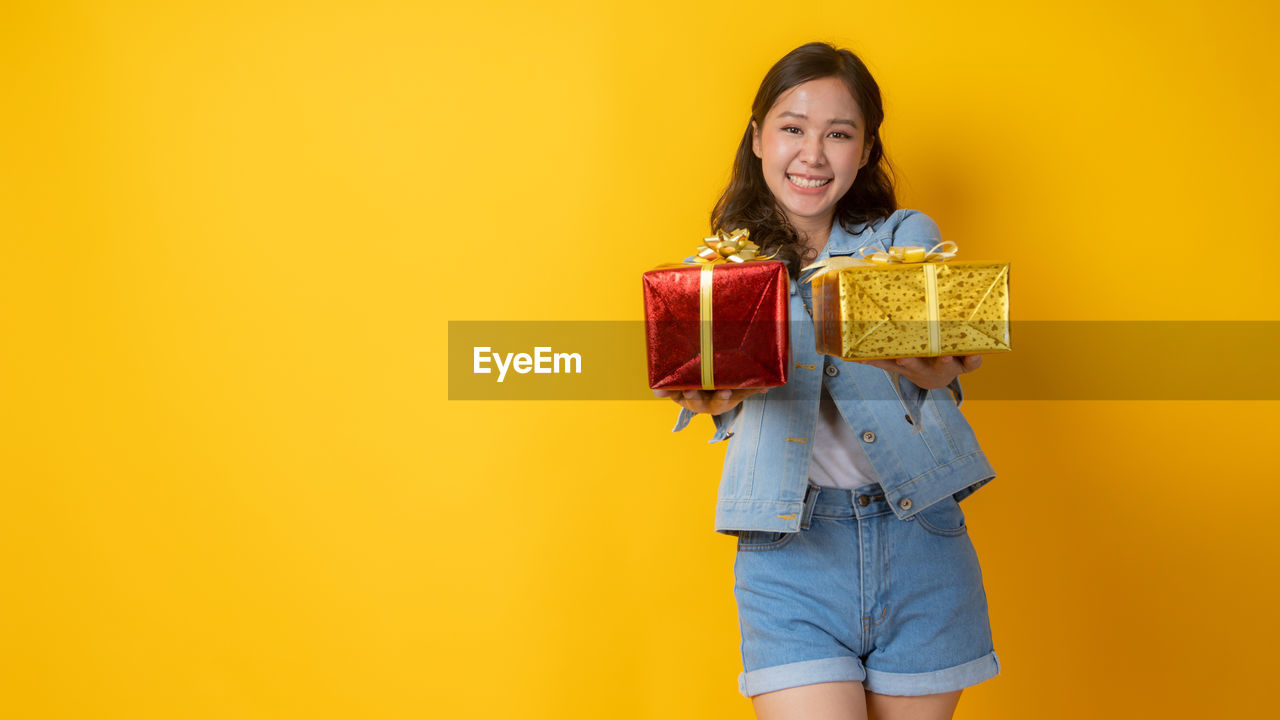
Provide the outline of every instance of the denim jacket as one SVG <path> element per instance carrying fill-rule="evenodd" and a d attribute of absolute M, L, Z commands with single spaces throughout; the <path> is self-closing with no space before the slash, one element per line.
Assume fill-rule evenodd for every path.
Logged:
<path fill-rule="evenodd" d="M 808 476 L 823 379 L 841 415 L 858 435 L 894 513 L 904 520 L 949 495 L 960 501 L 996 476 L 959 408 L 964 398 L 957 378 L 946 389 L 924 390 L 897 373 L 816 353 L 811 310 L 812 289 L 810 284 L 792 282 L 790 304 L 791 365 L 788 383 L 751 396 L 728 412 L 712 417 L 716 430 L 710 442 L 729 440 L 715 511 L 715 531 L 730 535 L 746 530 L 792 532 L 808 528 L 817 490 Z M 851 234 L 835 223 L 819 260 L 835 255 L 850 255 L 868 244 L 886 250 L 891 244 L 931 247 L 941 240 L 934 220 L 916 210 L 898 210 L 887 218 L 859 226 Z M 681 408 L 673 433 L 684 428 L 695 414 Z"/>

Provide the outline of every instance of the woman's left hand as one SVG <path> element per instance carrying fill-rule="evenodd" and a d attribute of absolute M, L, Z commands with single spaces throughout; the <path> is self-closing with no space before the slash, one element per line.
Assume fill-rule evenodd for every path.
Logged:
<path fill-rule="evenodd" d="M 968 355 L 963 356 L 913 357 L 855 361 L 863 364 L 872 365 L 904 376 L 923 389 L 937 389 L 945 387 L 960 374 L 974 371 L 982 364 L 982 355 Z"/>

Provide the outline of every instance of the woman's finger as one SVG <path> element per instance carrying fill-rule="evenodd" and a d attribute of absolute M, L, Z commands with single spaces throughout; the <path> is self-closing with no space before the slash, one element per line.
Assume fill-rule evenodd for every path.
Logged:
<path fill-rule="evenodd" d="M 903 367 L 893 360 L 877 359 L 872 360 L 867 360 L 857 361 L 862 364 L 871 365 L 878 368 L 889 371 L 898 372 Z"/>
<path fill-rule="evenodd" d="M 706 413 L 714 415 L 719 414 L 725 411 L 728 405 L 728 398 L 722 397 L 718 391 L 713 393 L 706 407 Z"/>
<path fill-rule="evenodd" d="M 935 359 L 934 369 L 939 372 L 950 374 L 963 371 L 963 357 L 959 356 L 940 356 Z"/>
<path fill-rule="evenodd" d="M 911 373 L 926 373 L 935 369 L 935 365 L 932 359 L 913 357 L 904 357 L 896 359 L 898 364 L 904 371 Z"/>
<path fill-rule="evenodd" d="M 729 406 L 734 391 L 728 389 L 719 389 L 710 393 L 706 407 L 706 412 L 714 415 L 725 411 Z"/>
<path fill-rule="evenodd" d="M 729 410 L 750 396 L 759 393 L 766 392 L 771 388 L 743 388 L 737 389 L 722 388 L 712 391 L 704 391 L 696 389 L 681 390 L 653 390 L 655 397 L 669 397 L 677 404 L 695 413 L 703 413 L 718 414 Z"/>
<path fill-rule="evenodd" d="M 678 405 L 693 412 L 699 412 L 696 403 L 687 396 L 689 391 L 671 390 L 654 390 L 655 395 L 659 397 L 668 397 Z"/>

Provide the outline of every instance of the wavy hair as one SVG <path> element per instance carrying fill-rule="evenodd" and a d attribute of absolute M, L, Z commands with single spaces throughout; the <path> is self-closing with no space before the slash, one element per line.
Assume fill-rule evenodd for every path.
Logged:
<path fill-rule="evenodd" d="M 797 277 L 800 266 L 817 257 L 817 251 L 807 247 L 766 184 L 761 161 L 752 151 L 752 121 L 762 128 L 766 116 L 781 95 L 791 88 L 812 80 L 835 77 L 843 81 L 857 103 L 865 121 L 864 142 L 871 147 L 868 162 L 858 173 L 852 186 L 836 203 L 835 218 L 849 233 L 859 224 L 890 216 L 897 208 L 892 169 L 879 134 L 884 115 L 879 87 L 864 63 L 852 52 L 826 43 L 814 42 L 797 47 L 775 63 L 765 76 L 752 103 L 751 116 L 736 153 L 729 182 L 711 212 L 711 230 L 749 228 L 752 240 L 766 253 L 776 253 L 777 258 L 786 262 L 791 276 Z"/>

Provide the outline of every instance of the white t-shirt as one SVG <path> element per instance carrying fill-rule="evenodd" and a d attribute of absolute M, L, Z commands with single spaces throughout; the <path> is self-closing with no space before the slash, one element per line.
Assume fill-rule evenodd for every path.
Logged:
<path fill-rule="evenodd" d="M 818 418 L 815 430 L 809 476 L 815 485 L 851 489 L 880 481 L 863 448 L 860 434 L 850 427 L 831 398 L 824 377 Z"/>

